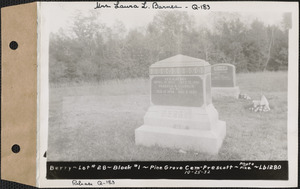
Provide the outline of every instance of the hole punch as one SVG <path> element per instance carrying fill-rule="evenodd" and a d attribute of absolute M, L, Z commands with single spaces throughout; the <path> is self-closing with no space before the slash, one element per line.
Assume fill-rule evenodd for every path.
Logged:
<path fill-rule="evenodd" d="M 13 145 L 11 149 L 12 149 L 12 152 L 17 153 L 21 152 L 20 151 L 20 146 L 16 144 L 14 145 Z"/>
<path fill-rule="evenodd" d="M 9 45 L 9 46 L 12 50 L 16 50 L 18 47 L 18 43 L 15 41 L 11 41 Z"/>

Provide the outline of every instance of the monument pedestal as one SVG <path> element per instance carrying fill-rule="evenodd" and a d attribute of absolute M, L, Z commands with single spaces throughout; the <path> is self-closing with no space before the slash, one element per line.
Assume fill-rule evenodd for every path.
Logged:
<path fill-rule="evenodd" d="M 159 127 L 144 125 L 135 130 L 135 141 L 137 145 L 152 146 L 156 145 L 160 147 L 165 147 L 178 149 L 189 150 L 211 154 L 217 154 L 222 145 L 224 139 L 226 134 L 226 123 L 223 121 L 217 121 L 213 129 L 209 130 L 189 129 L 177 129 L 165 127 Z"/>
<path fill-rule="evenodd" d="M 144 125 L 143 125 L 135 130 L 135 141 L 137 145 L 166 147 L 171 148 L 195 151 L 211 154 L 217 154 L 221 146 L 226 134 L 226 122 L 218 120 L 218 113 L 212 104 L 199 108 L 175 107 L 151 106 L 144 117 Z"/>
<path fill-rule="evenodd" d="M 239 87 L 237 86 L 235 87 L 213 87 L 211 88 L 212 96 L 212 97 L 216 98 L 223 97 L 231 97 L 238 98 L 240 93 Z"/>

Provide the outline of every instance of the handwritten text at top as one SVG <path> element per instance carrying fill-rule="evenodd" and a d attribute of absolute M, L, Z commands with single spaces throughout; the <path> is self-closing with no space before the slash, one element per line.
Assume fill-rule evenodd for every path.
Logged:
<path fill-rule="evenodd" d="M 128 3 L 121 3 L 118 1 L 116 2 L 111 4 L 100 2 L 96 2 L 96 7 L 93 9 L 112 9 L 110 8 L 119 9 L 174 9 L 172 10 L 179 9 L 186 9 L 190 8 L 194 10 L 209 10 L 211 9 L 210 5 L 206 4 L 202 4 L 198 5 L 199 4 L 193 4 L 190 6 L 181 6 L 177 4 L 173 3 L 171 4 L 154 2 L 150 3 L 145 2 L 132 4 Z"/>

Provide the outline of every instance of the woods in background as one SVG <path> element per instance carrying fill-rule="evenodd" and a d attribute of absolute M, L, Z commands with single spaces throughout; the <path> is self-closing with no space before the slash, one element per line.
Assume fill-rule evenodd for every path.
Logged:
<path fill-rule="evenodd" d="M 115 79 L 119 79 L 145 77 L 149 77 L 149 66 L 157 61 L 173 56 L 180 53 L 189 56 L 206 60 L 211 64 L 220 63 L 230 63 L 235 65 L 238 72 L 252 72 L 268 70 L 286 70 L 288 66 L 288 30 L 291 26 L 289 20 L 290 14 L 284 14 L 280 26 L 268 25 L 257 19 L 247 23 L 241 20 L 241 16 L 237 14 L 223 13 L 213 13 L 210 25 L 200 24 L 196 24 L 195 18 L 185 12 L 175 11 L 162 11 L 157 13 L 151 22 L 143 28 L 137 28 L 127 31 L 125 26 L 121 21 L 117 21 L 111 28 L 97 20 L 97 15 L 92 13 L 88 17 L 78 13 L 69 31 L 63 30 L 50 36 L 49 63 L 50 72 L 49 77 L 51 83 L 86 82 L 91 82 Z"/>

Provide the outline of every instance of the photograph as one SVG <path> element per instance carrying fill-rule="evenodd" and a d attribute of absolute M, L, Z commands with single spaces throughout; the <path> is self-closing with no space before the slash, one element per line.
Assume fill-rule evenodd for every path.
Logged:
<path fill-rule="evenodd" d="M 291 26 L 291 12 L 267 12 L 204 11 L 211 8 L 205 3 L 200 11 L 193 9 L 150 9 L 150 10 L 115 8 L 116 3 L 91 2 L 93 3 L 52 3 L 47 5 L 50 15 L 48 21 L 49 31 L 49 115 L 47 161 L 213 161 L 246 160 L 287 160 L 287 94 L 289 61 L 288 57 L 289 49 L 288 42 Z M 123 2 L 125 7 L 132 4 Z M 161 6 L 148 3 L 148 6 Z M 105 8 L 111 6 L 115 9 Z"/>
<path fill-rule="evenodd" d="M 259 2 L 164 2 L 144 1 L 140 2 L 98 1 L 94 2 L 48 2 L 39 4 L 39 84 L 40 98 L 38 144 L 39 174 L 38 185 L 44 187 L 82 186 L 145 187 L 167 186 L 172 187 L 195 187 L 199 186 L 212 187 L 262 187 L 295 186 L 297 171 L 297 92 L 295 86 L 297 82 L 298 9 L 294 8 L 293 3 Z"/>

